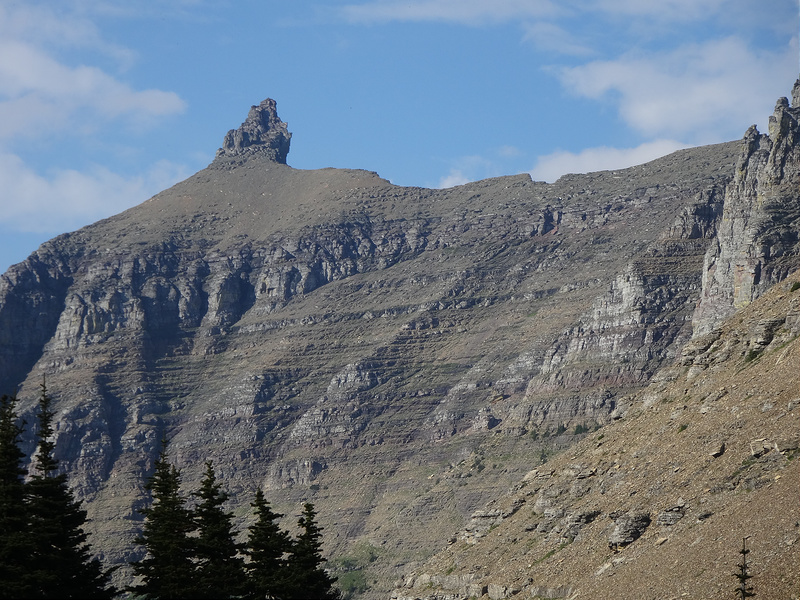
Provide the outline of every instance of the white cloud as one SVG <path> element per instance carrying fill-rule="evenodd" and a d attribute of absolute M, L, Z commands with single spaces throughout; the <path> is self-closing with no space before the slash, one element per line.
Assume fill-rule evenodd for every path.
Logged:
<path fill-rule="evenodd" d="M 530 42 L 542 50 L 553 51 L 563 54 L 573 56 L 583 56 L 594 54 L 594 50 L 585 44 L 572 34 L 558 25 L 550 22 L 539 21 L 537 22 L 525 25 L 525 33 L 523 37 L 523 41 Z"/>
<path fill-rule="evenodd" d="M 122 62 L 129 63 L 133 58 L 133 54 L 130 50 L 104 40 L 96 26 L 88 19 L 65 10 L 69 5 L 67 1 L 60 2 L 57 9 L 54 5 L 37 6 L 33 0 L 25 3 L 8 3 L 0 4 L 0 39 L 11 40 L 25 40 L 38 46 L 47 47 L 68 47 L 91 48 Z"/>
<path fill-rule="evenodd" d="M 440 178 L 437 188 L 448 188 L 491 177 L 495 177 L 507 173 L 494 159 L 476 155 L 458 157 L 450 161 L 453 165 L 448 174 Z M 520 152 L 514 146 L 504 146 L 493 150 L 492 154 L 501 159 L 515 158 Z"/>
<path fill-rule="evenodd" d="M 585 8 L 613 15 L 649 17 L 662 21 L 694 21 L 698 19 L 707 18 L 720 12 L 725 6 L 734 3 L 730 0 L 704 0 L 700 2 L 696 0 L 660 0 L 656 2 L 651 2 L 639 0 L 591 0 L 587 2 L 581 2 Z"/>
<path fill-rule="evenodd" d="M 469 178 L 459 169 L 451 169 L 448 175 L 441 178 L 437 187 L 440 189 L 454 187 L 468 183 L 474 180 Z"/>
<path fill-rule="evenodd" d="M 617 104 L 621 118 L 638 132 L 648 136 L 687 138 L 694 143 L 707 143 L 739 136 L 750 123 L 766 121 L 765 106 L 770 106 L 778 97 L 786 94 L 797 72 L 797 37 L 780 53 L 753 50 L 735 36 L 699 44 L 686 44 L 670 52 L 641 55 L 629 54 L 614 60 L 598 61 L 562 70 L 560 76 L 562 83 L 576 94 L 594 99 L 610 99 Z"/>
<path fill-rule="evenodd" d="M 342 7 L 340 12 L 346 20 L 356 23 L 369 23 L 395 21 L 428 21 L 451 22 L 476 25 L 488 22 L 500 22 L 514 19 L 552 16 L 561 12 L 557 4 L 549 0 L 494 0 L 490 2 L 483 0 L 419 0 L 412 2 L 397 0 L 381 0 L 362 4 L 353 4 Z"/>
<path fill-rule="evenodd" d="M 97 68 L 88 66 L 69 67 L 55 60 L 39 48 L 21 41 L 3 40 L 0 44 L 0 104 L 0 135 L 4 138 L 22 133 L 33 134 L 55 130 L 68 125 L 75 119 L 81 119 L 79 126 L 93 125 L 97 119 L 132 118 L 137 122 L 182 111 L 186 105 L 175 93 L 156 90 L 137 91 Z"/>
<path fill-rule="evenodd" d="M 605 147 L 589 148 L 576 153 L 564 151 L 559 151 L 538 158 L 536 165 L 530 172 L 533 179 L 539 181 L 554 182 L 561 176 L 568 173 L 586 173 L 598 171 L 620 169 L 645 163 L 685 147 L 686 145 L 673 140 L 657 140 L 642 144 L 634 148 L 624 149 Z"/>
<path fill-rule="evenodd" d="M 112 172 L 106 168 L 98 166 L 86 173 L 73 170 L 56 170 L 44 176 L 37 173 L 14 154 L 0 152 L 0 187 L 3 191 L 0 215 L 0 224 L 18 231 L 50 233 L 60 233 L 112 215 L 142 202 L 151 196 L 185 178 L 189 175 L 186 168 L 166 161 L 161 161 L 151 166 L 147 172 L 138 176 L 126 177 Z"/>

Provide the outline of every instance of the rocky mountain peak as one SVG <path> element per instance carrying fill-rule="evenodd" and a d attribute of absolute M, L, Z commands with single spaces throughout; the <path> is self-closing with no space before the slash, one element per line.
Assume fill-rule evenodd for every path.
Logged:
<path fill-rule="evenodd" d="M 792 108 L 800 108 L 800 78 L 799 76 L 793 87 L 792 92 Z"/>
<path fill-rule="evenodd" d="M 223 145 L 217 152 L 217 157 L 229 156 L 240 156 L 254 154 L 261 154 L 278 163 L 286 164 L 286 157 L 289 151 L 291 135 L 287 128 L 287 124 L 278 117 L 275 100 L 267 98 L 257 106 L 252 106 L 246 119 L 238 129 L 228 131 L 224 138 Z"/>

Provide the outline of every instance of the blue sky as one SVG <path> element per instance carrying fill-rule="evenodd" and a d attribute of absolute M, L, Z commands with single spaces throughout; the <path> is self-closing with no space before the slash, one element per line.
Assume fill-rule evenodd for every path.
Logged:
<path fill-rule="evenodd" d="M 492 176 L 529 172 L 535 179 L 551 181 L 564 173 L 619 168 L 643 162 L 682 147 L 739 139 L 751 123 L 764 130 L 777 98 L 788 95 L 798 74 L 798 0 L 353 0 L 338 2 L 251 0 L 0 0 L 0 272 L 31 254 L 45 240 L 127 209 L 208 165 L 228 129 L 240 126 L 250 106 L 272 96 L 293 135 L 288 163 L 297 168 L 347 167 L 373 170 L 398 185 L 445 187 Z"/>

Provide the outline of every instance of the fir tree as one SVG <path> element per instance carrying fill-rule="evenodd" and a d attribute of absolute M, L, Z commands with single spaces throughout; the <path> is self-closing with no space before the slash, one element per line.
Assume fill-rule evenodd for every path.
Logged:
<path fill-rule="evenodd" d="M 260 487 L 256 492 L 255 500 L 251 505 L 255 510 L 256 522 L 248 528 L 248 539 L 245 553 L 249 557 L 249 561 L 246 565 L 251 591 L 255 598 L 279 598 L 286 584 L 286 562 L 284 555 L 289 551 L 292 542 L 289 534 L 279 528 L 278 520 L 283 516 L 272 511 Z"/>
<path fill-rule="evenodd" d="M 742 599 L 756 596 L 748 582 L 752 577 L 749 573 L 747 562 L 747 554 L 749 554 L 750 550 L 746 548 L 746 536 L 743 540 L 743 544 L 742 548 L 739 552 L 742 556 L 742 560 L 740 564 L 738 564 L 739 570 L 733 574 L 738 579 L 738 583 L 735 589 L 736 597 Z"/>
<path fill-rule="evenodd" d="M 32 565 L 29 561 L 34 549 L 29 530 L 29 515 L 26 500 L 26 490 L 23 479 L 26 472 L 21 465 L 26 455 L 19 449 L 19 439 L 23 431 L 15 411 L 16 398 L 4 395 L 0 400 L 0 598 L 22 598 L 31 597 L 36 592 L 31 579 Z"/>
<path fill-rule="evenodd" d="M 242 597 L 245 593 L 247 581 L 242 558 L 238 556 L 241 546 L 234 541 L 236 534 L 232 525 L 232 513 L 224 511 L 222 507 L 229 497 L 217 481 L 212 462 L 206 463 L 206 471 L 199 492 L 193 494 L 201 500 L 195 508 L 195 521 L 199 535 L 196 542 L 198 598 L 229 598 Z"/>
<path fill-rule="evenodd" d="M 326 560 L 321 553 L 322 528 L 316 523 L 316 513 L 313 504 L 306 502 L 302 515 L 298 521 L 301 532 L 293 543 L 288 557 L 287 574 L 287 585 L 282 600 L 337 600 L 341 598 L 341 592 L 334 586 L 336 578 L 329 575 L 322 566 Z"/>
<path fill-rule="evenodd" d="M 133 541 L 145 547 L 147 554 L 143 560 L 131 563 L 135 574 L 141 578 L 141 582 L 128 588 L 132 592 L 149 599 L 190 599 L 198 596 L 195 584 L 196 572 L 193 560 L 195 548 L 194 540 L 189 536 L 195 528 L 192 512 L 185 506 L 186 498 L 180 494 L 180 471 L 167 460 L 167 443 L 164 439 L 155 468 L 145 487 L 152 495 L 152 505 L 139 511 L 145 516 L 143 532 Z"/>
<path fill-rule="evenodd" d="M 99 560 L 91 556 L 91 547 L 87 542 L 88 537 L 83 528 L 86 521 L 86 513 L 74 498 L 67 484 L 66 473 L 57 474 L 58 462 L 54 455 L 55 445 L 53 441 L 51 400 L 43 383 L 41 387 L 38 418 L 37 443 L 38 450 L 34 460 L 35 473 L 28 484 L 31 531 L 31 542 L 34 546 L 31 561 L 33 565 L 30 575 L 36 587 L 34 598 L 113 598 L 115 591 L 109 584 L 111 573 L 103 569 Z"/>

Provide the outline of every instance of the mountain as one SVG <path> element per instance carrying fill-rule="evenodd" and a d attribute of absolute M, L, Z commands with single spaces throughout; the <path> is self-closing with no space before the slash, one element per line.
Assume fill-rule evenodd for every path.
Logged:
<path fill-rule="evenodd" d="M 764 391 L 749 383 L 757 399 L 781 381 L 762 365 L 778 342 L 796 359 L 794 313 L 756 320 L 747 337 L 726 343 L 729 324 L 789 281 L 800 264 L 799 164 L 800 79 L 788 100 L 779 100 L 766 135 L 751 127 L 742 141 L 684 150 L 643 165 L 618 171 L 565 176 L 550 185 L 521 174 L 439 190 L 395 186 L 370 171 L 333 169 L 299 170 L 286 165 L 291 136 L 272 99 L 253 107 L 241 127 L 228 133 L 209 167 L 124 213 L 52 240 L 0 277 L 0 386 L 19 390 L 22 411 L 31 411 L 44 376 L 53 395 L 57 422 L 56 454 L 92 519 L 92 540 L 108 564 L 131 559 L 131 542 L 141 525 L 142 489 L 165 434 L 188 489 L 197 489 L 206 459 L 212 459 L 243 527 L 249 518 L 249 503 L 259 486 L 290 526 L 305 500 L 318 508 L 331 565 L 366 598 L 387 598 L 399 576 L 440 565 L 438 551 L 480 552 L 453 538 L 488 504 L 509 502 L 506 491 L 538 477 L 529 475 L 533 467 L 548 468 L 604 437 L 610 457 L 635 428 L 661 457 L 671 443 L 698 444 L 689 428 L 659 443 L 654 423 L 665 414 L 653 386 L 672 399 L 685 372 L 697 374 L 692 385 L 724 386 L 717 377 L 734 377 L 743 347 L 750 373 L 763 373 Z M 482 581 L 520 583 L 492 560 L 480 559 Z M 599 503 L 592 527 L 611 512 L 634 509 L 620 501 L 616 507 Z M 775 427 L 788 432 L 798 412 L 784 401 L 786 416 Z M 714 498 L 734 502 L 738 488 Z M 470 574 L 455 562 L 443 572 Z M 696 511 L 694 496 L 684 498 L 687 512 Z M 583 583 L 558 583 L 563 589 L 580 590 Z M 677 473 L 688 458 L 675 454 Z M 731 393 L 743 415 L 745 399 Z M 693 414 L 700 392 L 684 409 Z M 646 487 L 634 490 L 644 503 Z"/>
<path fill-rule="evenodd" d="M 593 433 L 542 465 L 534 468 L 499 497 L 474 512 L 448 548 L 404 576 L 391 596 L 394 600 L 487 597 L 492 598 L 613 598 L 621 600 L 659 600 L 669 598 L 732 598 L 743 539 L 747 539 L 749 571 L 757 598 L 796 599 L 800 590 L 800 507 L 798 503 L 800 428 L 800 273 L 796 272 L 712 332 L 689 343 L 675 365 L 662 369 L 645 389 L 633 394 L 624 417 Z"/>

